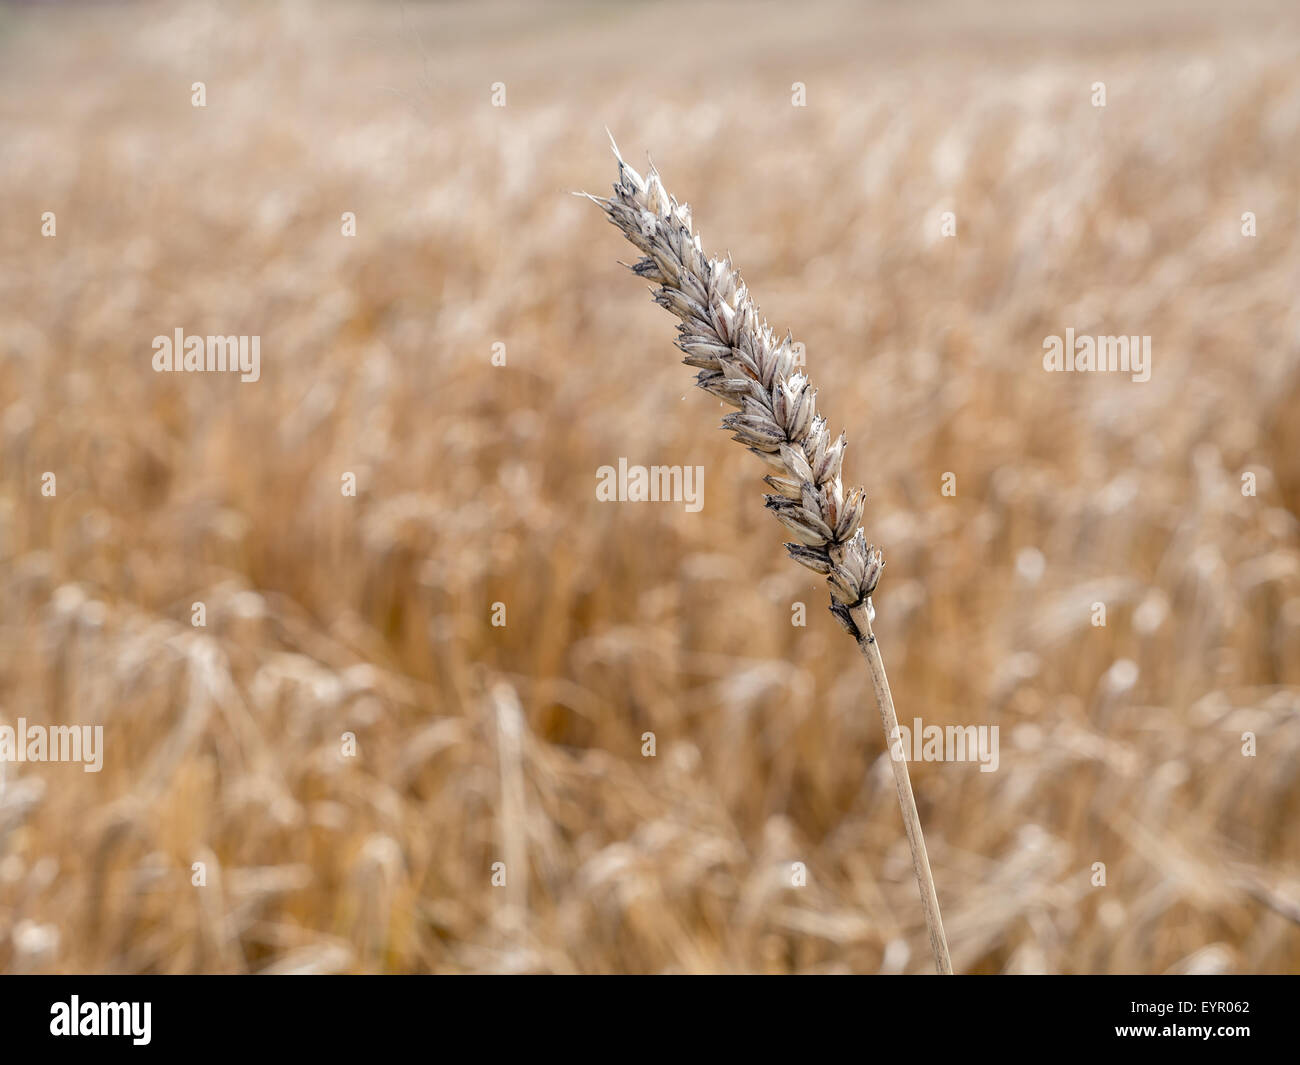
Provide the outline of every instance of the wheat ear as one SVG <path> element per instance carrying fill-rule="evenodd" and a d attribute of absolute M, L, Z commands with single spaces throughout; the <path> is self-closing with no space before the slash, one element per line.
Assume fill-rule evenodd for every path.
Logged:
<path fill-rule="evenodd" d="M 888 747 L 897 739 L 897 718 L 877 642 L 870 625 L 875 613 L 870 599 L 884 565 L 881 552 L 865 541 L 860 525 L 866 500 L 861 488 L 844 491 L 840 474 L 845 444 L 844 434 L 832 442 L 823 416 L 816 412 L 815 394 L 805 373 L 795 371 L 795 345 L 789 333 L 780 341 L 763 320 L 730 259 L 706 258 L 688 206 L 669 196 L 652 164 L 644 178 L 624 162 L 611 136 L 620 176 L 609 199 L 590 197 L 643 255 L 630 269 L 658 286 L 653 299 L 681 319 L 676 345 L 685 353 L 684 363 L 698 370 L 696 385 L 739 410 L 723 418 L 722 425 L 774 471 L 764 478 L 773 493 L 766 496 L 766 505 L 797 541 L 784 545 L 793 559 L 827 579 L 833 615 L 856 641 L 868 667 Z M 936 966 L 945 975 L 952 971 L 937 898 L 905 758 L 891 757 L 891 763 Z"/>

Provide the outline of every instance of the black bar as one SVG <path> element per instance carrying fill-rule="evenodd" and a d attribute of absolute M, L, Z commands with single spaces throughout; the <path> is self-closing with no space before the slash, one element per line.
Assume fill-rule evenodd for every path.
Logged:
<path fill-rule="evenodd" d="M 468 1053 L 494 1059 L 508 1047 L 619 1059 L 627 1053 L 734 1052 L 755 1040 L 767 1051 L 790 1050 L 823 1057 L 836 1045 L 862 1055 L 880 1054 L 900 1039 L 911 1053 L 927 1057 L 939 1051 L 1071 1051 L 1131 1048 L 1140 1054 L 1200 1047 L 1217 1056 L 1282 1052 L 1293 1044 L 1295 979 L 1286 977 L 998 977 L 942 979 L 871 977 L 746 978 L 548 977 L 280 977 L 53 976 L 0 979 L 0 1027 L 4 1061 L 24 1060 L 20 1052 L 76 1051 L 79 1058 L 105 1051 L 125 1055 L 291 1050 L 296 1054 L 396 1053 L 402 1044 L 422 1046 L 438 1057 Z M 52 1034 L 52 1028 L 67 1030 L 75 995 L 79 1034 Z M 114 1021 L 128 1034 L 82 1034 L 92 1026 L 110 1028 Z"/>

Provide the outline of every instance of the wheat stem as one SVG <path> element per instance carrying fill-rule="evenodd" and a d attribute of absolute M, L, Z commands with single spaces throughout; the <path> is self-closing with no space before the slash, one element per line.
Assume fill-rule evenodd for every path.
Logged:
<path fill-rule="evenodd" d="M 906 756 L 894 757 L 893 746 L 899 736 L 897 716 L 878 643 L 870 625 L 871 611 L 866 603 L 850 611 L 859 631 L 857 642 L 868 667 L 882 723 L 905 828 L 912 855 L 913 866 L 936 967 L 939 974 L 952 975 L 952 969 L 947 942 L 923 833 L 912 789 Z"/>
<path fill-rule="evenodd" d="M 670 196 L 652 165 L 644 178 L 627 165 L 613 146 L 620 170 L 613 197 L 592 198 L 643 256 L 630 269 L 657 285 L 654 300 L 680 319 L 678 346 L 686 355 L 684 363 L 698 370 L 696 385 L 739 411 L 723 418 L 723 426 L 774 472 L 764 479 L 773 490 L 765 504 L 797 541 L 785 545 L 792 559 L 826 578 L 834 617 L 857 642 L 868 663 L 888 745 L 896 738 L 897 721 L 883 666 L 870 626 L 873 613 L 871 598 L 885 564 L 880 551 L 865 541 L 860 525 L 866 501 L 862 488 L 844 489 L 840 475 L 845 446 L 843 434 L 833 442 L 823 416 L 816 411 L 816 391 L 797 365 L 797 346 L 788 332 L 782 340 L 767 326 L 730 259 L 707 258 L 687 205 Z M 906 763 L 890 757 L 927 925 L 939 972 L 952 973 L 936 895 Z"/>

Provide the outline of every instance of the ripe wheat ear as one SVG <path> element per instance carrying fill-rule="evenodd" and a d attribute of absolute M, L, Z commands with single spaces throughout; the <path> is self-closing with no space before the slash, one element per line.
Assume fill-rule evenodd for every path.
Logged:
<path fill-rule="evenodd" d="M 891 757 L 898 721 L 876 638 L 870 626 L 875 614 L 871 599 L 884 564 L 880 550 L 866 543 L 860 525 L 866 500 L 861 488 L 844 491 L 840 474 L 845 444 L 844 434 L 832 442 L 824 417 L 816 412 L 815 394 L 805 373 L 795 371 L 795 345 L 789 333 L 780 341 L 759 314 L 730 259 L 706 258 L 688 206 L 669 196 L 652 164 L 644 178 L 624 162 L 611 138 L 620 176 L 609 199 L 590 197 L 643 255 L 630 269 L 658 286 L 653 299 L 681 319 L 676 345 L 685 353 L 684 363 L 698 370 L 696 385 L 738 409 L 723 419 L 723 427 L 773 470 L 764 480 L 772 490 L 765 503 L 796 540 L 785 545 L 793 559 L 827 579 L 833 615 L 855 640 L 867 664 L 884 731 L 936 967 L 943 975 L 953 972 L 940 911 L 905 757 Z"/>

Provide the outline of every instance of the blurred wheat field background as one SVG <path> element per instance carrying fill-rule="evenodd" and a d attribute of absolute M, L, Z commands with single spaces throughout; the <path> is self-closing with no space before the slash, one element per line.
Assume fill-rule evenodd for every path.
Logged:
<path fill-rule="evenodd" d="M 103 724 L 104 766 L 8 764 L 0 793 L 0 972 L 929 972 L 930 963 L 883 739 L 855 649 L 827 613 L 822 581 L 790 564 L 761 500 L 763 470 L 710 425 L 718 403 L 691 388 L 665 316 L 617 262 L 629 249 L 576 190 L 605 194 L 614 176 L 606 125 L 635 166 L 647 149 L 716 254 L 729 250 L 773 327 L 801 339 L 832 430 L 849 432 L 845 479 L 867 487 L 866 531 L 887 556 L 875 621 L 902 721 L 1000 727 L 1000 767 L 914 761 L 911 770 L 957 972 L 1300 972 L 1300 12 L 1287 5 L 666 4 L 212 4 L 0 7 L 0 723 Z M 151 340 L 185 333 L 261 336 L 261 379 L 153 372 Z M 1044 336 L 1150 334 L 1152 379 L 1043 372 Z M 597 502 L 597 469 L 629 463 L 704 466 L 704 506 Z"/>

